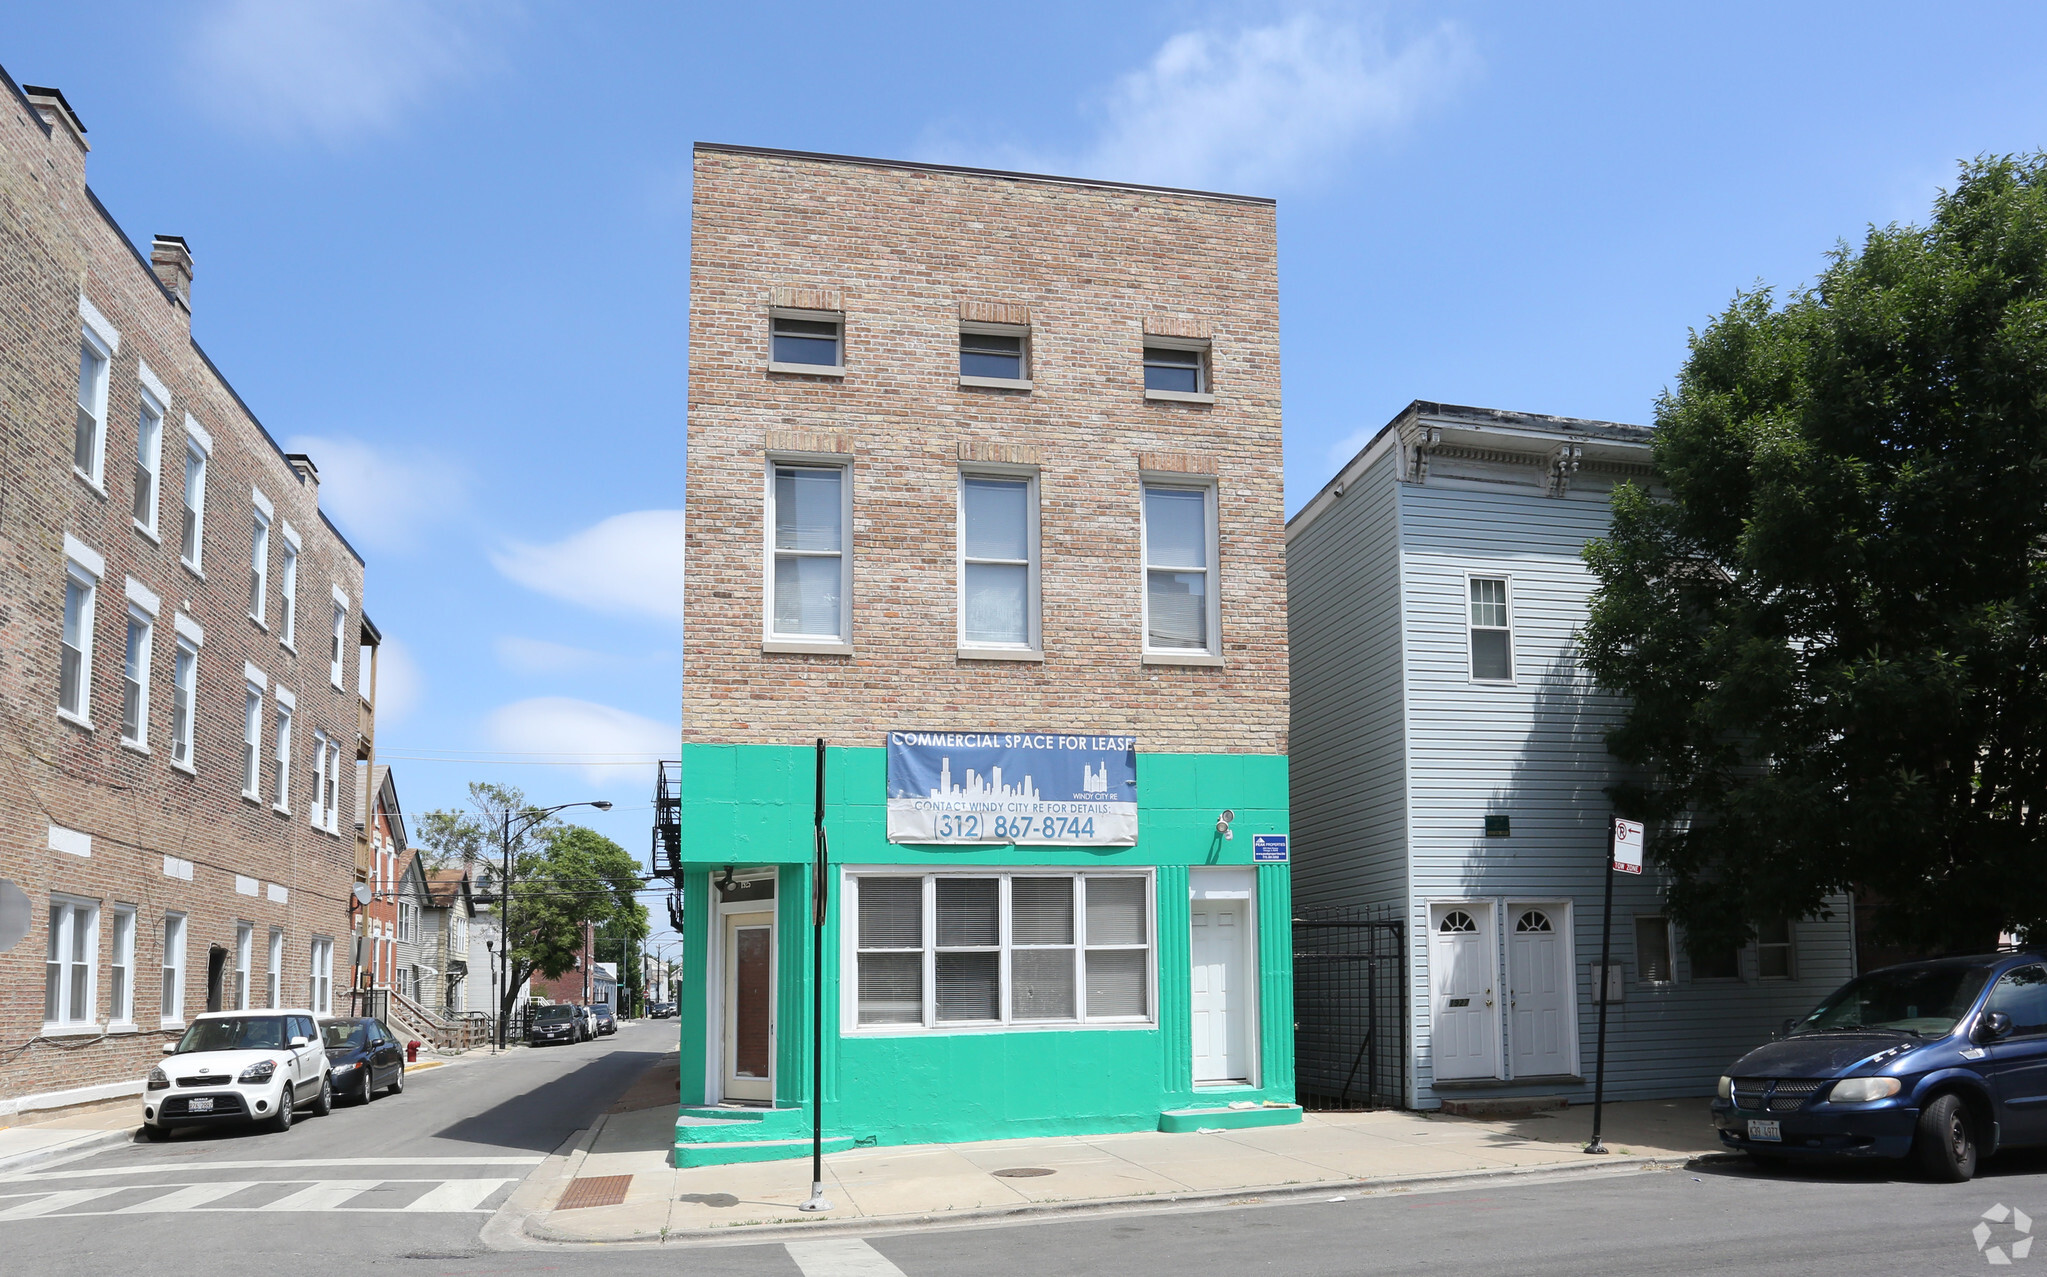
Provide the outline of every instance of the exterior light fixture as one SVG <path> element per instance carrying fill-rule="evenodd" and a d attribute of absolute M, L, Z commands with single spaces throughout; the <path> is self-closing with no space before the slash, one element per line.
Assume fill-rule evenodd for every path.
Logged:
<path fill-rule="evenodd" d="M 1235 814 L 1233 809 L 1224 809 L 1220 814 L 1215 828 L 1224 840 L 1233 840 L 1233 833 L 1231 827 Z"/>

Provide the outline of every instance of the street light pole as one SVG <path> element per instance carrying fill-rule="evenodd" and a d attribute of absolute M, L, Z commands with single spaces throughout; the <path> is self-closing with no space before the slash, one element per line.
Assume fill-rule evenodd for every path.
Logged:
<path fill-rule="evenodd" d="M 498 898 L 500 928 L 499 955 L 500 982 L 496 1041 L 500 1050 L 505 1048 L 511 998 L 510 978 L 512 863 L 512 814 L 509 805 L 503 813 L 501 828 L 501 847 L 502 869 Z M 584 806 L 607 812 L 613 806 L 609 800 L 587 800 L 522 813 L 521 836 L 542 819 L 559 811 Z"/>

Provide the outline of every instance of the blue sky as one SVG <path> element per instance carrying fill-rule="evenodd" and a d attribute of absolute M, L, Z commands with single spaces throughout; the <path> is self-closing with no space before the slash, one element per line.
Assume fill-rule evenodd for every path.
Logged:
<path fill-rule="evenodd" d="M 646 768 L 586 764 L 672 752 L 678 708 L 690 144 L 702 140 L 1023 168 L 1273 195 L 1279 199 L 1289 507 L 1300 505 L 1360 442 L 1415 397 L 1642 423 L 1679 364 L 1687 335 L 1745 286 L 1798 286 L 1836 241 L 1923 212 L 1960 157 L 2047 146 L 2047 7 L 2017 4 L 1482 4 L 594 5 L 376 0 L 155 0 L 22 7 L 8 16 L 0 56 L 17 81 L 60 86 L 91 130 L 91 184 L 133 237 L 182 233 L 196 254 L 194 332 L 273 432 L 323 466 L 323 503 L 370 560 L 367 606 L 391 640 L 381 741 L 411 811 L 455 802 L 469 777 L 520 782 L 537 802 L 609 796 L 619 810 L 589 821 L 638 853 L 647 844 Z"/>

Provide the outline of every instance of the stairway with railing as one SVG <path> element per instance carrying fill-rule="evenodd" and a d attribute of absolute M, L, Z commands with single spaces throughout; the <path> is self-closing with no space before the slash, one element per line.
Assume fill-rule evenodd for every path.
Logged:
<path fill-rule="evenodd" d="M 390 1027 L 429 1044 L 433 1050 L 445 1053 L 457 1053 L 488 1044 L 492 1036 L 492 1016 L 482 1011 L 433 1011 L 394 989 L 388 992 L 385 1018 Z"/>

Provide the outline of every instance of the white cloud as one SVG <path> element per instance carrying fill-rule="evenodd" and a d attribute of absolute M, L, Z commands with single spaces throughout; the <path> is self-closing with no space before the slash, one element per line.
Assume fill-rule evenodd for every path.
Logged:
<path fill-rule="evenodd" d="M 1424 107 L 1454 91 L 1477 63 L 1468 40 L 1456 24 L 1445 22 L 1401 42 L 1390 37 L 1382 23 L 1340 20 L 1303 11 L 1272 25 L 1228 29 L 1210 26 L 1185 31 L 1168 38 L 1146 65 L 1119 78 L 1101 106 L 1102 125 L 1091 143 L 1067 153 L 998 148 L 998 161 L 1007 166 L 1143 183 L 1258 193 L 1308 181 L 1364 139 L 1395 133 Z M 976 163 L 958 144 L 939 144 L 940 158 Z M 983 147 L 978 162 L 992 162 Z"/>
<path fill-rule="evenodd" d="M 483 0 L 215 0 L 194 22 L 188 44 L 189 82 L 214 113 L 248 131 L 283 138 L 311 135 L 333 143 L 392 126 L 441 85 L 470 77 L 494 58 L 480 36 L 516 13 L 515 6 Z"/>
<path fill-rule="evenodd" d="M 684 516 L 681 510 L 647 510 L 615 515 L 549 546 L 514 543 L 490 557 L 498 570 L 513 581 L 545 594 L 598 611 L 645 615 L 680 622 L 683 616 Z"/>
<path fill-rule="evenodd" d="M 376 714 L 378 727 L 383 730 L 403 721 L 417 706 L 424 696 L 425 682 L 423 674 L 407 647 L 397 639 L 386 636 L 379 647 L 376 659 Z"/>
<path fill-rule="evenodd" d="M 613 663 L 615 658 L 605 653 L 544 640 L 507 635 L 495 639 L 494 647 L 501 665 L 515 673 L 541 674 L 580 672 Z"/>
<path fill-rule="evenodd" d="M 320 473 L 320 505 L 356 545 L 372 551 L 399 552 L 419 546 L 426 528 L 465 507 L 469 484 L 467 470 L 430 452 L 380 449 L 356 439 L 296 435 L 287 441 L 287 450 L 308 455 Z"/>
<path fill-rule="evenodd" d="M 512 703 L 492 712 L 485 724 L 486 735 L 498 750 L 525 755 L 545 755 L 567 762 L 582 762 L 585 782 L 596 787 L 642 789 L 651 783 L 653 763 L 660 758 L 675 756 L 680 744 L 680 729 L 615 707 L 567 697 L 539 697 Z"/>

